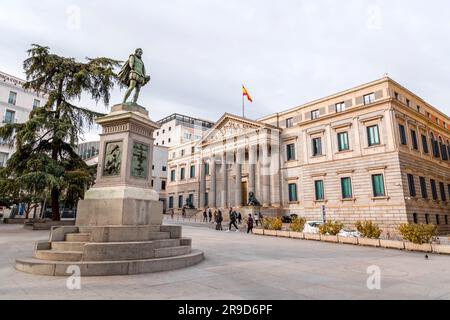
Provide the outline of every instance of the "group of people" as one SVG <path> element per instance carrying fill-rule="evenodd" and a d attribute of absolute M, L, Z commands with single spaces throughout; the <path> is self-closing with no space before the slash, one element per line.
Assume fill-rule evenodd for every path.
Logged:
<path fill-rule="evenodd" d="M 216 223 L 216 230 L 221 231 L 223 230 L 222 224 L 223 220 L 223 214 L 221 210 L 217 209 L 213 212 L 212 208 L 206 208 L 203 213 L 203 222 L 210 223 Z M 239 227 L 237 226 L 242 224 L 242 216 L 240 212 L 238 212 L 232 208 L 230 208 L 229 213 L 229 223 L 227 232 L 231 231 L 233 226 L 236 229 L 235 232 L 239 232 Z M 258 226 L 260 221 L 262 220 L 262 216 L 260 212 L 254 216 L 250 213 L 247 219 L 247 233 L 252 233 L 254 225 Z"/>

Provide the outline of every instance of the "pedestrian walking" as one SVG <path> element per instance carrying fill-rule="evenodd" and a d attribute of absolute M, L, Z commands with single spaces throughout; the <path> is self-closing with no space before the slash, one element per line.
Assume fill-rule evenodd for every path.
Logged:
<path fill-rule="evenodd" d="M 237 221 L 237 213 L 235 211 L 231 211 L 230 216 L 229 230 L 226 232 L 230 232 L 233 225 L 236 229 L 236 232 L 239 232 L 239 229 L 236 223 Z"/>
<path fill-rule="evenodd" d="M 254 218 L 254 220 L 257 227 L 259 224 L 259 219 L 260 221 L 259 214 L 257 213 L 255 213 Z"/>
<path fill-rule="evenodd" d="M 220 209 L 217 213 L 216 218 L 216 230 L 221 231 L 223 230 L 222 225 L 223 217 L 221 212 Z"/>
<path fill-rule="evenodd" d="M 209 221 L 211 224 L 212 220 L 212 209 L 210 208 L 208 208 L 208 213 Z"/>
<path fill-rule="evenodd" d="M 240 212 L 238 212 L 238 224 L 240 225 L 242 222 L 242 216 Z"/>
<path fill-rule="evenodd" d="M 203 222 L 208 222 L 207 210 L 205 209 L 203 213 Z"/>
<path fill-rule="evenodd" d="M 250 213 L 247 221 L 247 234 L 252 233 L 254 220 L 253 219 L 252 215 Z"/>

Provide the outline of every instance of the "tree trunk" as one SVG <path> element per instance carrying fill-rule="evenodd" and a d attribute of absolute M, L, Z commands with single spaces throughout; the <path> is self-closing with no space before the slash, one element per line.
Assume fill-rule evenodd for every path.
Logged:
<path fill-rule="evenodd" d="M 51 191 L 51 198 L 52 216 L 52 220 L 55 221 L 60 221 L 59 202 L 59 191 L 57 187 L 53 187 Z"/>

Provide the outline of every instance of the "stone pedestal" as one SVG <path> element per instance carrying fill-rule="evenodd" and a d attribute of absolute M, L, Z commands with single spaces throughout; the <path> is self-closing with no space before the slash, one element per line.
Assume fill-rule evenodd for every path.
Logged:
<path fill-rule="evenodd" d="M 78 202 L 76 226 L 70 227 L 57 227 L 52 229 L 49 241 L 37 243 L 32 259 L 16 260 L 16 269 L 33 274 L 63 276 L 73 272 L 73 267 L 78 266 L 82 276 L 124 275 L 164 271 L 191 266 L 203 260 L 203 252 L 191 250 L 191 239 L 182 238 L 181 226 L 162 226 L 163 216 L 163 205 L 157 193 L 151 188 L 153 148 L 153 132 L 160 126 L 150 120 L 146 109 L 136 104 L 121 104 L 113 107 L 111 113 L 96 120 L 102 127 L 97 177 L 95 186 L 86 192 L 85 199 Z"/>

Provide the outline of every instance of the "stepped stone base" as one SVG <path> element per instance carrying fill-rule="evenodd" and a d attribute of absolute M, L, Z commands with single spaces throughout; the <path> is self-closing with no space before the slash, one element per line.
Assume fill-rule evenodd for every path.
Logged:
<path fill-rule="evenodd" d="M 20 259 L 16 261 L 16 269 L 24 272 L 41 275 L 56 276 L 70 276 L 67 272 L 69 266 L 78 266 L 82 276 L 101 276 L 124 275 L 165 271 L 188 267 L 201 262 L 204 258 L 203 252 L 191 249 L 192 239 L 182 238 L 181 226 L 142 225 L 138 226 L 99 226 L 77 227 L 53 227 L 49 241 L 38 242 L 32 259 Z"/>

